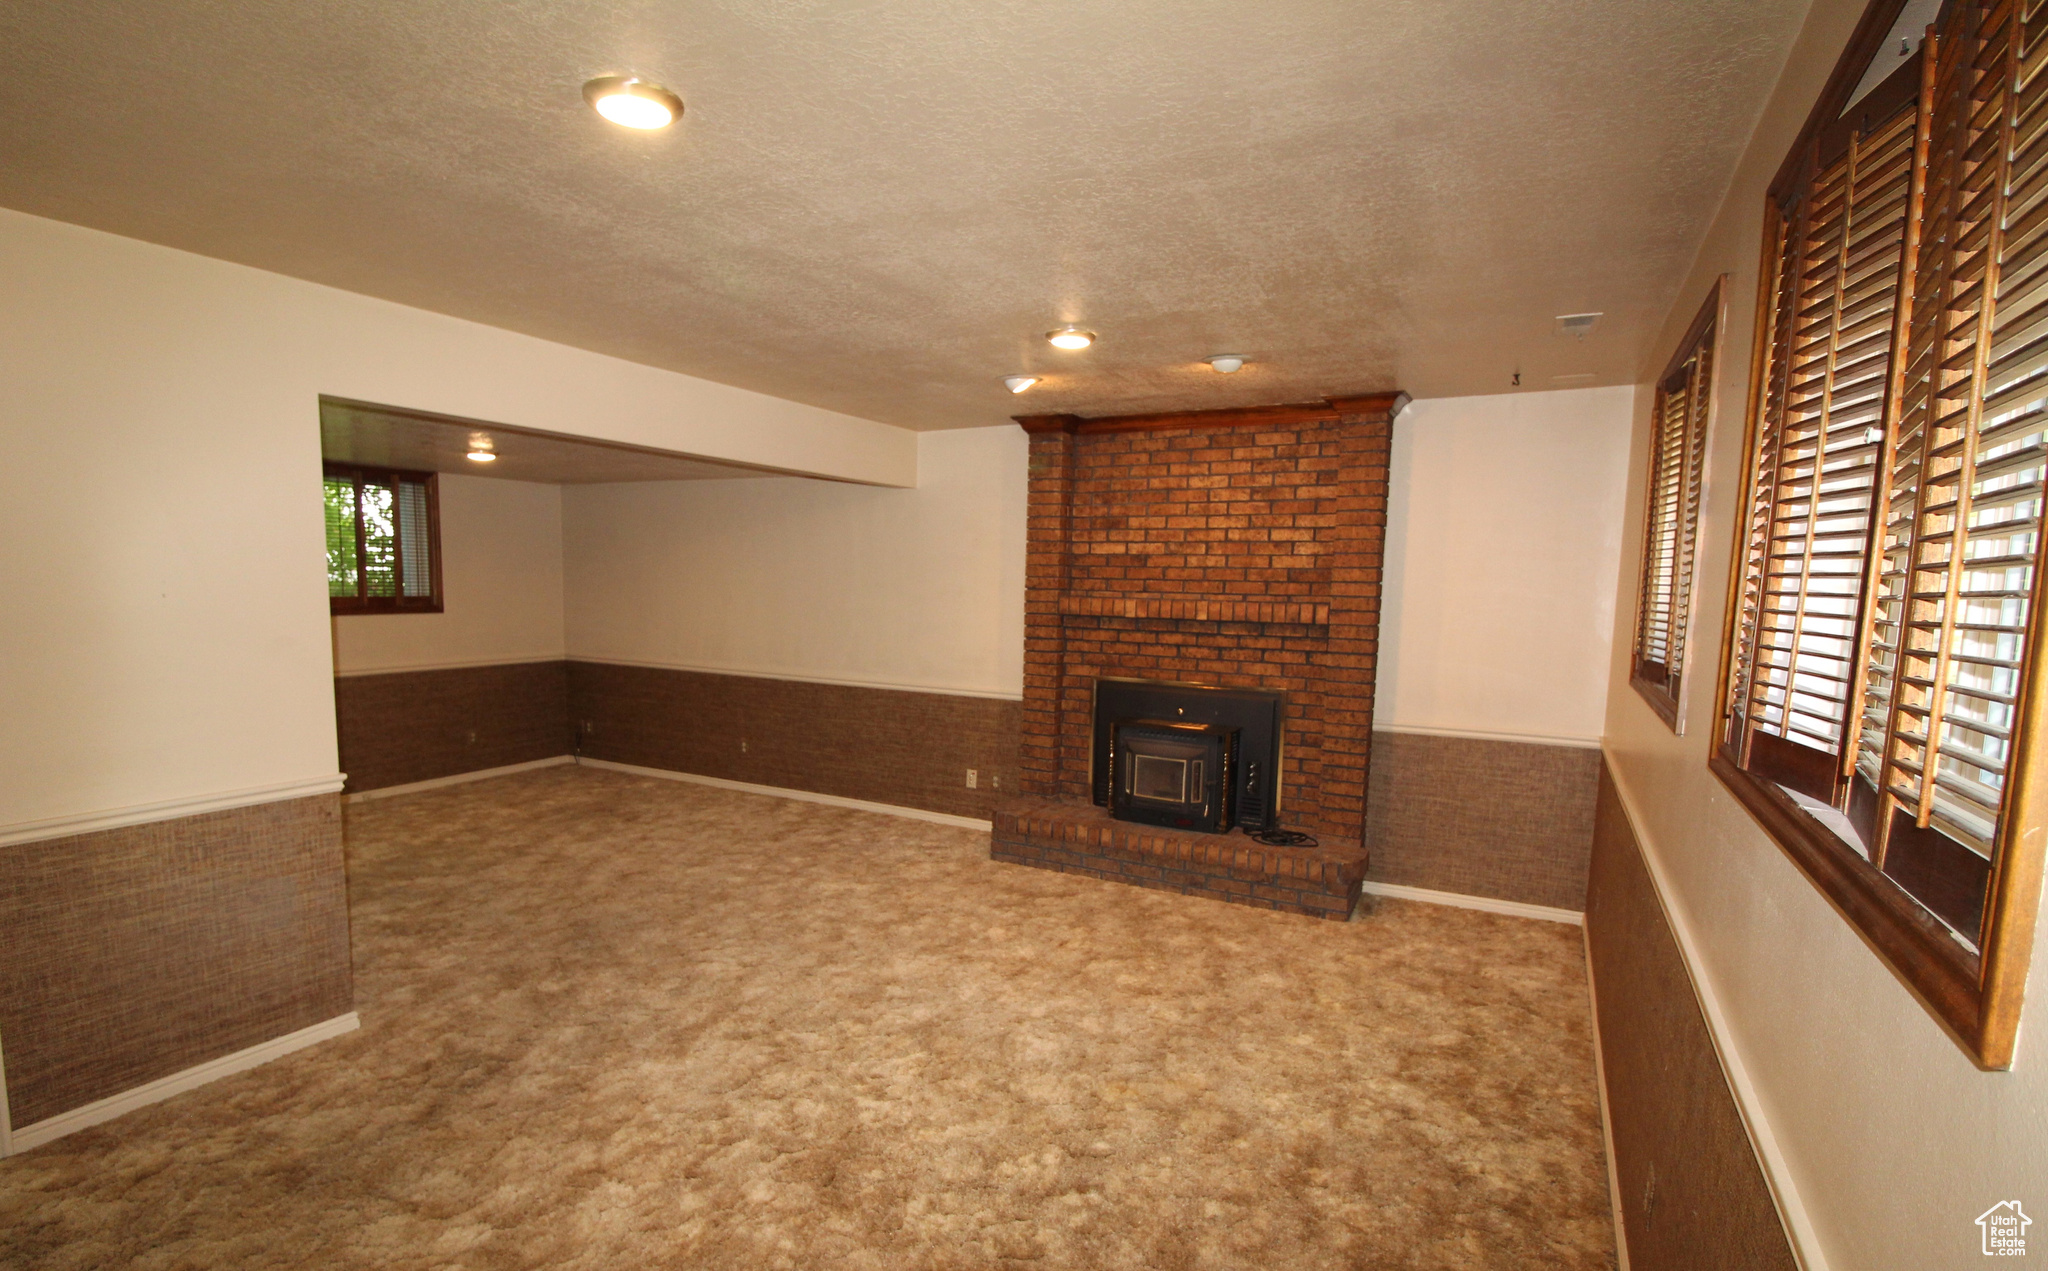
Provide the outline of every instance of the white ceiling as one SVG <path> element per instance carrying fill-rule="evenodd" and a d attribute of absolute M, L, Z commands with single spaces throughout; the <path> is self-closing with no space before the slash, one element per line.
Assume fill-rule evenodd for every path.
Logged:
<path fill-rule="evenodd" d="M 652 449 L 374 405 L 323 398 L 320 409 L 322 458 L 372 466 L 533 482 L 568 484 L 744 478 L 781 475 L 774 471 L 708 461 Z M 474 449 L 487 449 L 498 458 L 483 464 L 466 458 Z"/>
<path fill-rule="evenodd" d="M 1526 389 L 1626 382 L 1665 311 L 1808 5 L 1802 0 L 895 0 L 671 0 L 295 0 L 291 2 L 0 5 L 0 204 L 346 288 L 893 424 L 934 429 L 1000 423 L 1012 413 L 1146 411 L 1289 401 L 1399 387 L 1423 397 L 1506 391 L 1517 368 Z M 609 126 L 581 102 L 583 80 L 618 70 L 662 79 L 687 101 L 683 123 L 656 135 Z M 1095 350 L 1062 355 L 1039 337 L 1066 320 L 1102 333 Z M 1555 315 L 1605 312 L 1584 341 L 1552 334 Z M 1224 378 L 1199 361 L 1222 351 L 1249 354 L 1254 365 Z M 1041 387 L 1011 398 L 1000 376 L 1044 374 Z"/>

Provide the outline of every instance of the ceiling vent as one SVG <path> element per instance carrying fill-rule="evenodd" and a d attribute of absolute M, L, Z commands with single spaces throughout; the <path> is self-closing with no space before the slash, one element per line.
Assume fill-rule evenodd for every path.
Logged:
<path fill-rule="evenodd" d="M 1598 312 L 1588 313 L 1560 315 L 1555 318 L 1556 333 L 1560 335 L 1582 338 L 1594 329 L 1603 314 Z"/>

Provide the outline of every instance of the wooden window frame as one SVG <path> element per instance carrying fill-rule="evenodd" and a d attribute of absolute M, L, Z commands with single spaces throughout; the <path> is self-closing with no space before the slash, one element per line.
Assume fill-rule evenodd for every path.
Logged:
<path fill-rule="evenodd" d="M 1683 693 L 1689 647 L 1688 637 L 1697 556 L 1698 520 L 1703 499 L 1706 443 L 1715 411 L 1720 332 L 1723 328 L 1724 278 L 1717 278 L 1658 381 L 1653 401 L 1636 625 L 1631 657 L 1630 684 L 1674 733 L 1684 732 Z M 1653 611 L 1657 606 L 1659 539 L 1665 531 L 1658 492 L 1668 459 L 1675 455 L 1678 465 L 1668 561 L 1668 611 L 1664 614 L 1666 655 L 1662 661 L 1647 655 Z M 1677 446 L 1668 443 L 1669 407 L 1675 394 L 1683 414 Z"/>
<path fill-rule="evenodd" d="M 1905 0 L 1873 0 L 1768 194 L 1743 458 L 1746 474 L 1735 530 L 1717 697 L 1721 714 L 1708 759 L 1710 769 L 1975 1063 L 1987 1071 L 2011 1067 L 2041 894 L 2044 831 L 2048 831 L 2048 659 L 2041 606 L 2048 597 L 2048 558 L 2037 550 L 2029 636 L 2001 816 L 1975 955 L 1961 945 L 1929 910 L 1810 814 L 1778 784 L 1744 769 L 1734 727 L 1731 691 L 1744 672 L 1736 665 L 1759 463 L 1756 456 L 1768 393 L 1778 252 L 1771 221 L 1783 195 L 1818 148 L 1822 131 L 1841 124 L 1848 98 L 1904 8 Z M 1885 416 L 1881 481 L 1888 479 L 1905 369 L 1905 329 L 1912 320 L 1930 114 L 1935 98 L 1934 40 L 1917 55 L 1924 60 L 1918 131 Z M 1874 504 L 1863 606 L 1857 620 L 1857 666 L 1850 683 L 1850 730 L 1858 726 L 1869 674 L 1871 607 L 1882 548 L 1883 504 Z M 1849 762 L 1858 754 L 1855 734 L 1844 731 Z"/>
<path fill-rule="evenodd" d="M 354 596 L 329 596 L 331 616 L 443 613 L 443 575 L 438 496 L 438 473 L 396 469 L 331 461 L 323 462 L 323 479 L 337 477 L 354 479 L 357 484 L 356 547 L 358 594 Z M 362 566 L 366 555 L 360 500 L 361 485 L 366 481 L 392 485 L 394 492 L 401 481 L 425 487 L 428 531 L 429 596 L 404 596 L 402 574 L 398 594 L 391 596 L 369 596 L 364 593 L 366 573 Z M 394 515 L 394 556 L 402 563 L 405 549 L 402 532 Z"/>

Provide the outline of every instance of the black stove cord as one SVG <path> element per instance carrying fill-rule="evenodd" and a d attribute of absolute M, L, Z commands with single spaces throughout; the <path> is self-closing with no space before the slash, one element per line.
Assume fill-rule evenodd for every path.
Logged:
<path fill-rule="evenodd" d="M 1262 830 L 1254 830 L 1245 826 L 1243 831 L 1248 838 L 1265 845 L 1280 847 L 1317 847 L 1320 843 L 1315 837 L 1304 832 L 1281 829 L 1276 824 Z"/>

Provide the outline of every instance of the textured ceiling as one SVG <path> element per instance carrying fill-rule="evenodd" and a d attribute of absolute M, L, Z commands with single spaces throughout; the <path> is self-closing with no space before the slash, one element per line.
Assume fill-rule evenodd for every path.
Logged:
<path fill-rule="evenodd" d="M 1806 10 L 1804 0 L 1264 0 L 757 0 L 725 3 L 430 0 L 70 4 L 0 2 L 0 203 L 894 424 L 927 429 L 1000 423 L 1014 412 L 1110 413 L 1288 401 L 1398 387 L 1422 397 L 1504 391 L 1519 368 L 1525 389 L 1626 382 L 1663 315 Z M 688 103 L 680 126 L 650 135 L 609 126 L 581 102 L 585 78 L 629 70 L 669 83 Z M 1102 333 L 1095 350 L 1062 355 L 1039 337 L 1066 320 Z M 1583 341 L 1552 334 L 1554 315 L 1599 310 L 1607 316 Z M 1221 351 L 1249 354 L 1254 365 L 1228 378 L 1200 364 Z M 1044 385 L 1013 399 L 1000 376 L 1044 374 Z"/>
<path fill-rule="evenodd" d="M 772 471 L 704 461 L 667 452 L 481 422 L 323 398 L 320 410 L 323 459 L 383 467 L 543 483 L 570 484 L 746 478 L 780 475 Z M 485 464 L 469 461 L 466 454 L 477 448 L 490 449 L 498 458 Z"/>

